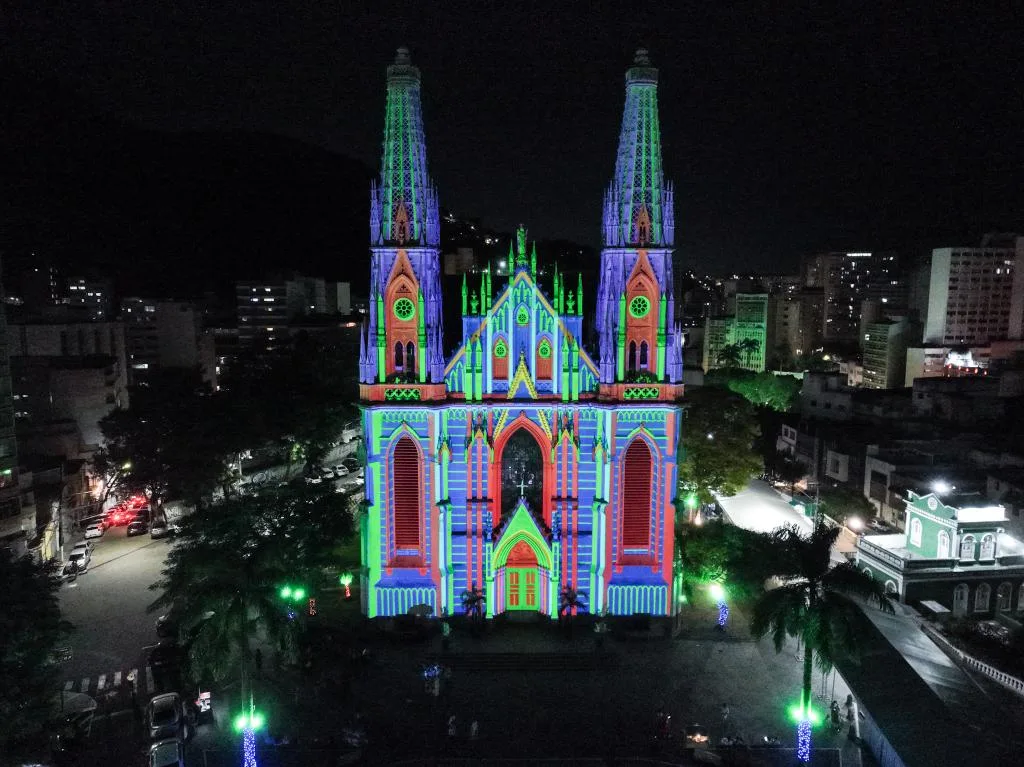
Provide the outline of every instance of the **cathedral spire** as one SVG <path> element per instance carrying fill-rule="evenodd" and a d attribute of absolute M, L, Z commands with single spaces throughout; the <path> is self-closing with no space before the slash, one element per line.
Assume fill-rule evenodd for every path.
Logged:
<path fill-rule="evenodd" d="M 408 48 L 398 48 L 394 62 L 387 69 L 387 91 L 385 128 L 380 178 L 371 191 L 371 245 L 397 244 L 439 245 L 439 220 L 436 191 L 428 174 L 421 106 L 419 69 L 412 65 Z"/>
<path fill-rule="evenodd" d="M 603 232 L 606 246 L 672 246 L 674 220 L 670 209 L 672 190 L 665 182 L 663 174 L 657 98 L 658 70 L 651 66 L 647 51 L 641 48 L 637 50 L 633 64 L 625 73 L 626 95 L 614 178 L 606 195 Z"/>

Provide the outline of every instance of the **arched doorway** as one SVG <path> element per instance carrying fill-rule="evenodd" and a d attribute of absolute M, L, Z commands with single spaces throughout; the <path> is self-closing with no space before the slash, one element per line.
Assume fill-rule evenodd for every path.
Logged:
<path fill-rule="evenodd" d="M 521 539 L 509 553 L 505 566 L 506 590 L 505 609 L 510 611 L 525 610 L 538 611 L 540 606 L 540 594 L 541 580 L 537 558 L 531 547 Z"/>

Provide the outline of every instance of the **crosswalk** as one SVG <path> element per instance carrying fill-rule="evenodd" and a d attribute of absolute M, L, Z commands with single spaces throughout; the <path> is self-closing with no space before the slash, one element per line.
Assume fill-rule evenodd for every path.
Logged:
<path fill-rule="evenodd" d="M 123 689 L 127 693 L 131 689 L 130 685 L 134 680 L 137 685 L 136 691 L 139 697 L 157 692 L 151 665 L 146 664 L 140 676 L 140 668 L 123 669 L 92 676 L 66 680 L 62 689 L 66 692 L 75 692 L 87 694 L 94 697 L 101 694 L 115 692 Z"/>

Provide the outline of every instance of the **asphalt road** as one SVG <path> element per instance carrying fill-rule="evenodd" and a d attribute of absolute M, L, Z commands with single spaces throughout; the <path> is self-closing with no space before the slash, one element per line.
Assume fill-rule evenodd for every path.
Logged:
<path fill-rule="evenodd" d="M 125 526 L 107 529 L 103 538 L 93 539 L 95 550 L 87 572 L 79 576 L 73 585 L 64 583 L 60 595 L 63 617 L 76 626 L 67 644 L 72 650 L 72 659 L 62 665 L 65 689 L 94 695 L 101 690 L 101 676 L 104 690 L 124 679 L 129 671 L 136 668 L 144 692 L 146 675 L 144 647 L 157 641 L 154 627 L 155 615 L 147 613 L 146 608 L 158 595 L 147 588 L 159 579 L 167 552 L 172 544 L 169 538 L 152 540 L 148 534 L 127 538 Z"/>

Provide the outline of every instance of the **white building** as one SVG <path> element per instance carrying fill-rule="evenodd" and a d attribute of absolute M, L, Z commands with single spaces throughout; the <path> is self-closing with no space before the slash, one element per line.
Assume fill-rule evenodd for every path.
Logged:
<path fill-rule="evenodd" d="M 203 380 L 216 387 L 216 358 L 213 334 L 203 329 L 202 311 L 190 302 L 133 298 L 127 298 L 122 301 L 122 319 L 124 323 L 126 349 L 132 381 L 143 380 L 149 371 L 164 368 L 200 368 Z"/>
<path fill-rule="evenodd" d="M 1024 331 L 1024 270 L 1017 267 L 1024 262 L 1024 236 L 1003 238 L 987 237 L 981 247 L 950 247 L 934 249 L 932 253 L 927 305 L 924 324 L 924 345 L 943 346 L 984 346 L 994 339 L 1021 339 Z"/>
<path fill-rule="evenodd" d="M 865 388 L 884 389 L 901 388 L 905 386 L 905 372 L 908 346 L 913 328 L 905 317 L 866 324 L 862 338 L 863 358 L 862 384 Z"/>

